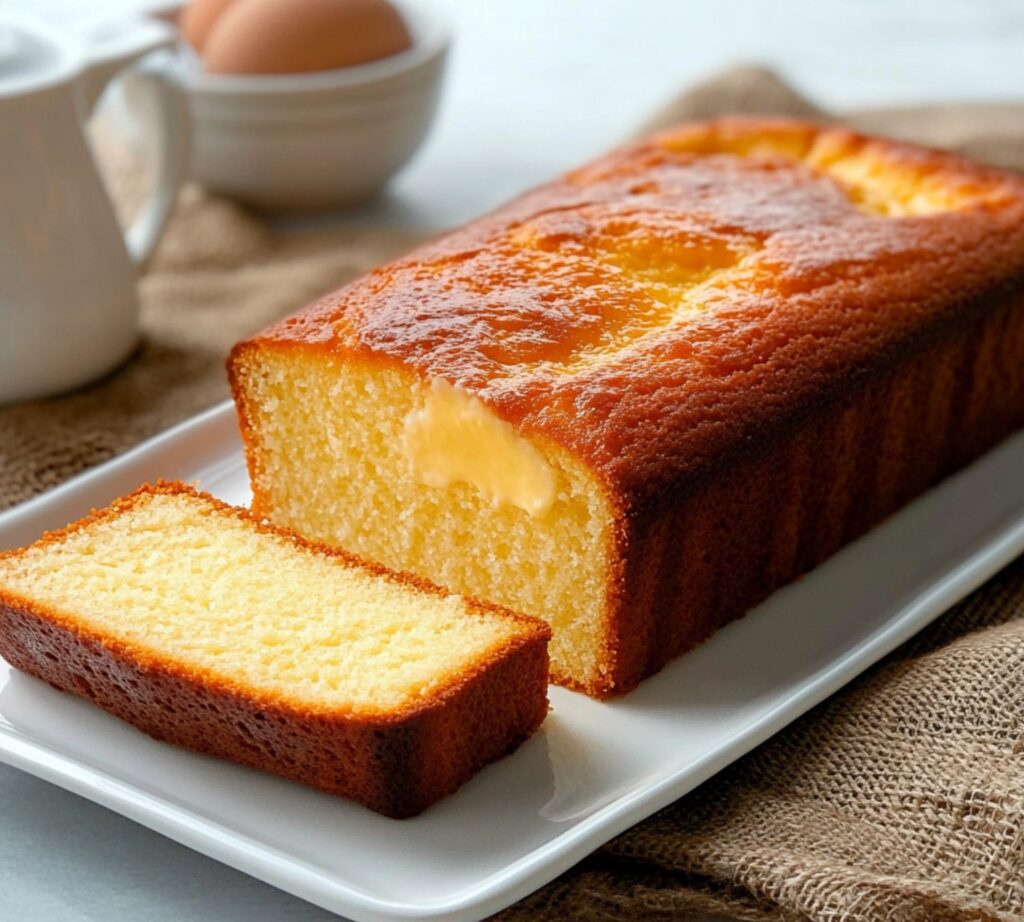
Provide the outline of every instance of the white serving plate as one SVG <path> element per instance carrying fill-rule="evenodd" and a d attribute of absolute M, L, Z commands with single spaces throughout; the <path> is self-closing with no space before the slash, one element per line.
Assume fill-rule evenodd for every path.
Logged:
<path fill-rule="evenodd" d="M 1024 434 L 1019 434 L 739 621 L 620 700 L 601 703 L 560 688 L 551 689 L 552 711 L 541 733 L 512 756 L 488 768 L 455 795 L 414 820 L 391 821 L 345 801 L 264 774 L 158 743 L 82 701 L 15 672 L 0 660 L 0 760 L 83 795 L 201 852 L 326 908 L 358 920 L 409 918 L 479 919 L 504 907 L 555 877 L 611 837 L 683 795 L 822 700 L 1024 551 Z M 0 515 L 0 548 L 24 543 L 151 479 L 191 479 L 232 503 L 250 498 L 232 408 L 227 402 L 36 499 Z"/>

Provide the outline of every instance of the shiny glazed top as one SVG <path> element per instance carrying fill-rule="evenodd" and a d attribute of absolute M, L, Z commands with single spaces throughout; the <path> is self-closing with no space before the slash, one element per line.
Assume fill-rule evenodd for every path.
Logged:
<path fill-rule="evenodd" d="M 599 474 L 624 509 L 658 498 L 808 408 L 828 401 L 946 328 L 1012 297 L 1024 287 L 1024 177 L 941 152 L 802 122 L 754 119 L 724 119 L 691 124 L 613 152 L 378 270 L 275 325 L 250 341 L 303 346 L 402 366 L 468 390 L 524 434 L 562 445 Z"/>

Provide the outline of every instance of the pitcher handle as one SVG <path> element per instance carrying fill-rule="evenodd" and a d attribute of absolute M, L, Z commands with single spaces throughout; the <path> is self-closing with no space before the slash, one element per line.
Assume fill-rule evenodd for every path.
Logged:
<path fill-rule="evenodd" d="M 125 234 L 126 247 L 139 272 L 144 271 L 163 232 L 173 209 L 178 189 L 187 175 L 190 125 L 187 102 L 183 89 L 174 75 L 172 46 L 176 40 L 176 32 L 169 25 L 152 20 L 138 20 L 128 25 L 121 25 L 113 36 L 102 39 L 91 51 L 89 66 L 84 74 L 81 89 L 85 112 L 91 112 L 107 83 L 128 65 L 143 58 L 131 73 L 146 123 L 141 133 L 156 160 L 156 172 L 154 186 L 147 201 Z"/>

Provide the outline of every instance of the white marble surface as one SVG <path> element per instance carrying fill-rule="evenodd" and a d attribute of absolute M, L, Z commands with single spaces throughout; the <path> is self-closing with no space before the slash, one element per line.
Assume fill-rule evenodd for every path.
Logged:
<path fill-rule="evenodd" d="M 443 107 L 431 139 L 381 202 L 340 222 L 440 227 L 461 221 L 618 140 L 681 87 L 733 62 L 757 60 L 773 65 L 817 101 L 836 107 L 953 99 L 1007 99 L 1024 97 L 1024 6 L 1016 0 L 851 0 L 828 2 L 789 0 L 630 0 L 432 0 L 453 20 L 457 38 Z M 147 922 L 319 920 L 335 917 L 196 854 L 99 807 L 11 769 L 0 769 L 0 919 L 58 922 Z M 30 9 L 77 30 L 98 17 L 137 5 L 144 0 L 0 0 L 0 9 Z"/>

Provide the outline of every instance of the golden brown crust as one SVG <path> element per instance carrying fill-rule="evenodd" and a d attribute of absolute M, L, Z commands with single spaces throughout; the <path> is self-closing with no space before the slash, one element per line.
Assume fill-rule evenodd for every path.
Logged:
<path fill-rule="evenodd" d="M 587 462 L 631 508 L 717 464 L 722 453 L 811 406 L 819 405 L 864 375 L 884 368 L 950 318 L 1021 282 L 1024 271 L 1024 178 L 944 153 L 795 121 L 727 119 L 693 125 L 614 152 L 359 280 L 246 342 L 313 349 L 339 356 L 396 365 L 465 386 L 525 432 L 542 434 Z M 921 179 L 944 183 L 962 195 L 955 210 L 898 219 L 864 212 L 832 177 L 795 160 L 713 155 L 706 152 L 723 138 L 767 135 L 865 153 Z M 744 273 L 707 295 L 715 302 L 669 333 L 659 327 L 611 361 L 579 365 L 589 348 L 616 340 L 627 317 L 651 306 L 649 292 L 595 254 L 635 238 L 644 259 L 745 267 Z"/>
<path fill-rule="evenodd" d="M 837 400 L 810 412 L 789 427 L 735 455 L 697 486 L 633 517 L 618 553 L 628 566 L 625 584 L 613 591 L 611 636 L 615 646 L 613 672 L 606 684 L 586 691 L 599 697 L 622 693 L 804 573 L 809 571 L 880 521 L 1024 425 L 1024 297 L 1020 295 L 912 354 L 885 376 L 871 376 Z"/>
<path fill-rule="evenodd" d="M 617 515 L 615 571 L 609 574 L 608 678 L 584 691 L 602 696 L 623 690 L 802 572 L 1024 422 L 1020 294 L 1024 289 L 1024 177 L 941 152 L 804 122 L 734 118 L 691 124 L 612 153 L 348 286 L 236 347 L 233 368 L 253 349 L 311 350 L 334 359 L 395 365 L 468 388 L 523 432 L 559 445 L 594 471 Z M 915 438 L 880 460 L 856 439 L 896 441 L 900 425 L 913 428 Z M 900 387 L 912 368 L 919 376 L 917 398 L 930 408 L 928 424 L 919 422 Z M 798 518 L 778 498 L 817 496 L 833 511 L 826 521 L 810 506 Z M 250 464 L 256 463 L 258 437 L 235 380 Z M 814 456 L 813 432 L 838 441 Z M 956 422 L 961 406 L 977 405 L 968 422 Z M 998 370 L 974 359 L 983 353 L 998 356 Z M 780 549 L 786 539 L 798 543 L 791 555 Z M 947 403 L 928 396 L 938 386 Z M 658 272 L 673 284 L 658 289 Z"/>
<path fill-rule="evenodd" d="M 283 696 L 236 684 L 198 668 L 167 660 L 141 647 L 82 625 L 71 613 L 59 611 L 0 587 L 0 655 L 14 666 L 66 691 L 78 694 L 158 739 L 255 767 L 352 799 L 386 815 L 398 818 L 415 815 L 465 782 L 483 766 L 514 749 L 537 729 L 547 713 L 548 626 L 540 622 L 487 603 L 471 603 L 470 612 L 496 614 L 519 623 L 523 631 L 455 676 L 424 699 L 387 712 L 330 711 L 294 703 Z M 34 546 L 51 544 L 102 519 L 128 512 L 139 499 L 154 493 L 183 493 L 202 498 L 217 510 L 314 553 L 332 557 L 425 593 L 447 595 L 445 591 L 414 577 L 394 573 L 270 525 L 181 483 L 150 484 L 62 530 L 47 533 Z M 17 557 L 21 549 L 0 556 Z"/>

